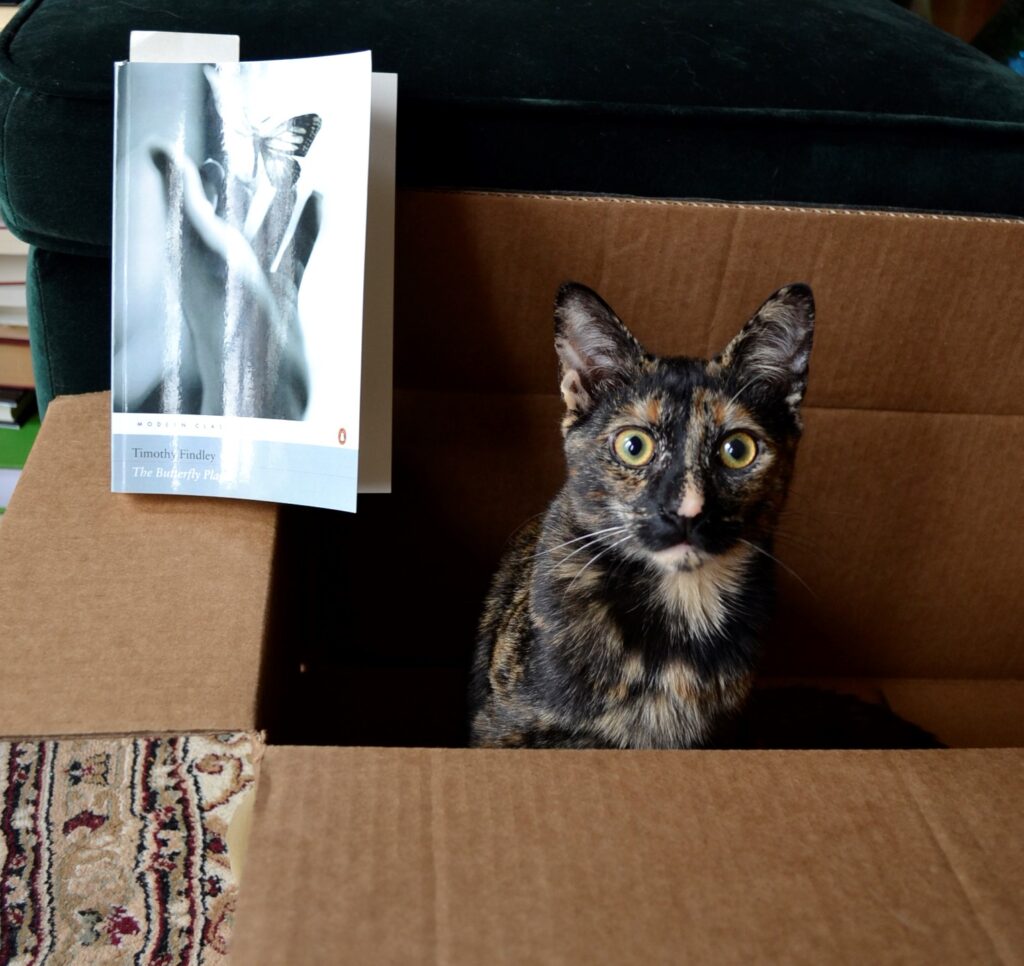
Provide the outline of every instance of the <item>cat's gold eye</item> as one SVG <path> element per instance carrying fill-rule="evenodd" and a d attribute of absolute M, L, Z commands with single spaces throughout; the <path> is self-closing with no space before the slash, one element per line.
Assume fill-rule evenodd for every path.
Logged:
<path fill-rule="evenodd" d="M 653 457 L 655 449 L 655 443 L 653 437 L 644 430 L 635 428 L 621 430 L 615 437 L 613 443 L 613 451 L 616 457 L 624 464 L 631 467 L 641 467 L 649 463 Z"/>
<path fill-rule="evenodd" d="M 730 434 L 723 439 L 719 448 L 719 456 L 723 464 L 729 469 L 738 470 L 750 467 L 757 455 L 758 450 L 756 441 L 750 434 L 742 431 L 737 431 Z"/>

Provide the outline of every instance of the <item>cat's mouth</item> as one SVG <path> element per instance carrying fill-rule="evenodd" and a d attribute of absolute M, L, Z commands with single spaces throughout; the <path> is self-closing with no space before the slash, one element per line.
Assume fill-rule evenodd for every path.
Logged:
<path fill-rule="evenodd" d="M 677 571 L 686 571 L 695 570 L 706 562 L 708 555 L 689 542 L 683 541 L 651 552 L 652 558 L 661 566 L 668 570 Z"/>

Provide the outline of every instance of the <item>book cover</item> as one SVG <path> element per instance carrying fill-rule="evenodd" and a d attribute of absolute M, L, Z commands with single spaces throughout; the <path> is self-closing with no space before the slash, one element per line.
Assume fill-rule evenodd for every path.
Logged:
<path fill-rule="evenodd" d="M 358 471 L 360 376 L 372 61 L 367 53 L 280 61 L 206 64 L 124 62 L 116 65 L 112 389 L 112 487 L 114 491 L 234 497 L 355 510 Z"/>

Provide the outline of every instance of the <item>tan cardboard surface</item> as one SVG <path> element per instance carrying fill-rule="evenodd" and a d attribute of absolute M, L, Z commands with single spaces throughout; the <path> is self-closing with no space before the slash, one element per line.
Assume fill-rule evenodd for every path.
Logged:
<path fill-rule="evenodd" d="M 556 378 L 550 324 L 555 289 L 570 278 L 597 288 L 652 352 L 703 356 L 720 351 L 764 299 L 784 283 L 801 280 L 814 286 L 819 316 L 807 403 L 818 406 L 977 413 L 1024 414 L 1024 398 L 1011 374 L 1024 371 L 1024 344 L 1014 307 L 1024 304 L 1024 220 L 618 199 L 403 192 L 399 198 L 396 382 L 407 389 L 444 387 L 483 391 L 550 392 Z"/>
<path fill-rule="evenodd" d="M 304 529 L 278 531 L 278 508 L 260 503 L 109 494 L 109 396 L 56 400 L 0 532 L 0 555 L 17 561 L 17 587 L 0 608 L 0 735 L 251 729 L 260 692 L 316 681 L 277 705 L 272 726 L 297 741 L 324 740 L 330 719 L 367 719 L 367 727 L 338 729 L 361 743 L 455 732 L 462 707 L 451 687 L 466 659 L 483 590 L 511 531 L 545 506 L 563 478 L 550 320 L 554 287 L 571 276 L 598 287 L 656 352 L 714 352 L 772 288 L 799 277 L 815 284 L 820 314 L 803 448 L 779 543 L 781 603 L 768 669 L 780 675 L 833 677 L 832 685 L 881 700 L 953 745 L 1024 745 L 1020 511 L 1024 405 L 1010 373 L 1022 371 L 1024 341 L 1007 305 L 1020 304 L 1020 222 L 631 202 L 407 193 L 399 217 L 394 495 L 357 519 L 293 508 Z M 881 753 L 436 751 L 276 747 L 264 759 L 235 933 L 234 960 L 241 963 L 1013 962 L 1024 958 L 1024 750 Z M 303 569 L 289 576 L 290 635 L 263 655 L 276 539 L 298 557 L 324 546 L 327 561 L 343 556 L 354 583 L 326 581 L 302 597 Z M 414 546 L 420 564 L 396 607 L 380 607 L 380 584 L 394 582 L 396 550 Z"/>
<path fill-rule="evenodd" d="M 511 532 L 543 509 L 564 478 L 550 315 L 554 288 L 563 277 L 578 276 L 604 290 L 638 331 L 649 325 L 653 348 L 704 353 L 713 340 L 712 319 L 727 318 L 746 294 L 802 275 L 814 283 L 819 295 L 818 333 L 806 427 L 791 498 L 775 552 L 781 561 L 779 618 L 765 663 L 772 675 L 1024 680 L 1024 650 L 1020 646 L 1024 543 L 1013 535 L 1024 496 L 1024 415 L 976 413 L 1018 405 L 1011 373 L 1023 340 L 1005 304 L 1020 274 L 1008 264 L 1022 224 L 992 220 L 691 204 L 406 192 L 399 210 L 395 494 L 335 530 L 338 514 L 314 514 L 297 555 L 347 557 L 350 579 L 326 584 L 330 595 L 347 586 L 343 635 L 319 583 L 305 600 L 301 574 L 288 603 L 297 628 L 277 656 L 322 681 L 348 653 L 369 670 L 465 667 L 487 581 Z M 35 590 L 12 599 L 0 612 L 0 657 L 36 654 L 0 709 L 0 733 L 193 729 L 251 726 L 276 509 L 227 501 L 114 496 L 108 492 L 105 400 L 62 402 L 26 472 L 0 538 L 12 558 L 26 558 L 20 584 Z M 855 283 L 878 250 L 886 251 L 887 287 L 943 264 L 942 298 L 920 292 L 897 326 L 926 380 L 975 358 L 956 339 L 921 328 L 957 291 L 961 327 L 1004 345 L 972 378 L 971 398 L 956 396 L 957 380 L 939 379 L 952 401 L 934 412 L 903 395 L 908 375 L 891 344 L 894 320 L 877 306 L 875 288 Z M 403 607 L 380 608 L 379 586 L 394 575 L 395 551 L 409 542 L 430 550 L 431 563 L 403 588 Z M 828 341 L 851 327 L 865 336 L 857 349 Z M 438 712 L 462 720 L 447 690 L 434 701 Z M 966 245 L 972 254 L 957 275 L 946 258 Z M 778 279 L 761 278 L 766 264 L 780 265 Z M 1015 732 L 1005 716 L 1001 742 Z M 673 320 L 705 320 L 689 328 Z M 815 244 L 835 257 L 817 258 Z"/>
<path fill-rule="evenodd" d="M 0 612 L 0 736 L 250 729 L 255 725 L 257 687 L 278 509 L 272 505 L 229 500 L 125 495 L 109 493 L 109 393 L 60 398 L 53 403 L 0 528 L 0 555 L 12 576 Z"/>
<path fill-rule="evenodd" d="M 762 962 L 853 963 L 1016 962 L 1024 955 L 1024 751 L 883 753 L 485 752 L 271 747 L 264 760 L 249 858 L 242 889 L 233 956 L 243 963 L 483 963 Z"/>
<path fill-rule="evenodd" d="M 940 680 L 888 679 L 882 685 L 885 701 L 895 712 L 933 732 L 947 745 L 958 748 L 988 748 L 1009 747 L 1024 748 L 1024 680 Z"/>
<path fill-rule="evenodd" d="M 1024 581 L 1024 544 L 1017 509 L 1024 504 L 1024 418 L 1016 416 L 949 415 L 812 408 L 805 414 L 806 429 L 775 554 L 808 584 L 805 588 L 784 570 L 780 574 L 781 600 L 770 665 L 782 665 L 789 673 L 870 674 L 886 676 L 1024 678 L 1024 648 L 1020 648 L 1024 611 L 1020 589 Z"/>

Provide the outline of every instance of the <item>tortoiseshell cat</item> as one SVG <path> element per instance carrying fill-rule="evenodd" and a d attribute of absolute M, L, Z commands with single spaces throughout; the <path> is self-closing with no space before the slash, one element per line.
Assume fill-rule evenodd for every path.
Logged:
<path fill-rule="evenodd" d="M 472 742 L 475 746 L 570 747 L 701 747 L 713 742 L 742 705 L 751 686 L 761 631 L 769 615 L 773 592 L 772 532 L 784 503 L 801 429 L 800 406 L 806 387 L 814 324 L 813 294 L 807 285 L 791 284 L 772 295 L 714 360 L 660 357 L 648 354 L 600 296 L 584 286 L 569 282 L 557 293 L 555 338 L 565 412 L 562 428 L 569 477 L 544 516 L 518 533 L 495 578 L 481 622 L 470 697 Z"/>

